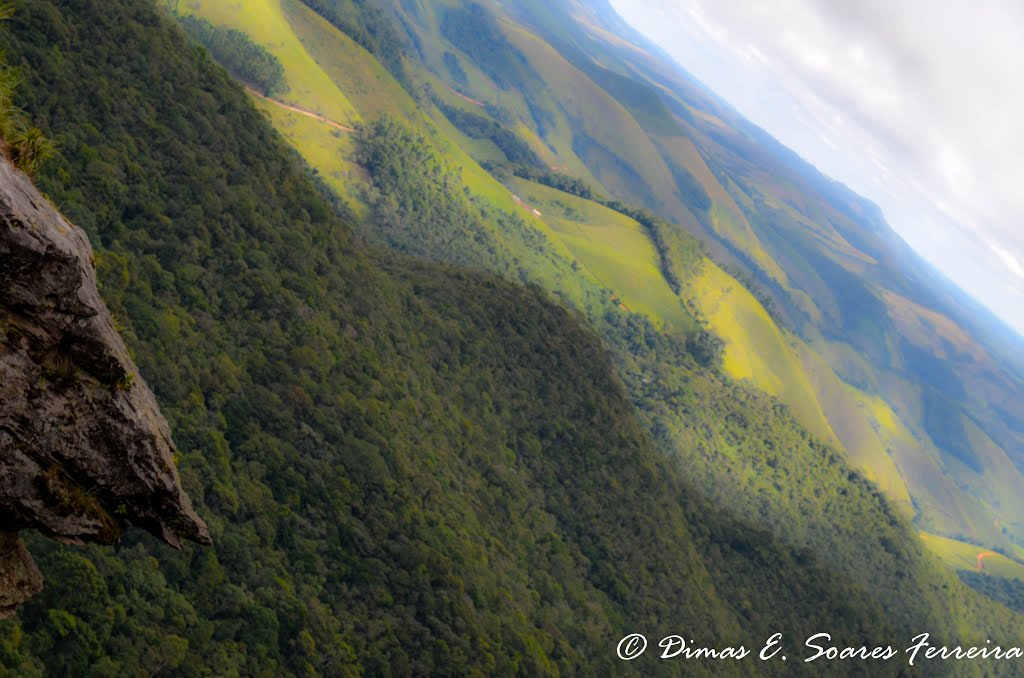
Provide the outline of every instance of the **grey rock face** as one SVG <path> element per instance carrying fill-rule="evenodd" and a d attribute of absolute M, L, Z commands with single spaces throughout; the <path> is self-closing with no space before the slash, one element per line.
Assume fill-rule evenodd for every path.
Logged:
<path fill-rule="evenodd" d="M 39 589 L 40 576 L 16 534 L 21 529 L 33 529 L 66 543 L 115 542 L 124 524 L 140 526 L 177 548 L 180 538 L 211 544 L 207 527 L 194 511 L 181 485 L 172 458 L 175 449 L 165 419 L 134 365 L 97 290 L 91 247 L 84 233 L 61 216 L 24 175 L 0 157 L 0 615 Z"/>
<path fill-rule="evenodd" d="M 25 546 L 17 535 L 0 532 L 0 619 L 10 616 L 21 603 L 42 589 L 42 578 Z"/>

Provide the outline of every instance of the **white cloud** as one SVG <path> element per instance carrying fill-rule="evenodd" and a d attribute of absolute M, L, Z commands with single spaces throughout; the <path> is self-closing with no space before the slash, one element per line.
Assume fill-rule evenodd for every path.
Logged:
<path fill-rule="evenodd" d="M 988 246 L 998 257 L 1005 265 L 1008 269 L 1018 277 L 1024 279 L 1024 264 L 1020 258 L 1001 246 L 997 243 L 988 240 Z"/>
<path fill-rule="evenodd" d="M 961 0 L 841 0 L 714 0 L 611 0 L 621 14 L 671 53 L 681 64 L 753 120 L 826 172 L 879 203 L 893 227 L 952 279 L 1024 333 L 1024 174 L 1024 80 L 1024 4 L 1014 0 L 989 0 L 983 4 Z M 964 251 L 979 258 L 965 262 Z M 664 13 L 652 20 L 654 9 Z"/>

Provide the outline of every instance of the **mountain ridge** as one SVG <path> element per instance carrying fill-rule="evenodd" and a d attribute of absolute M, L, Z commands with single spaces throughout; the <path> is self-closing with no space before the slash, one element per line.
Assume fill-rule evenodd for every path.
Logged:
<path fill-rule="evenodd" d="M 666 88 L 658 91 L 692 111 L 705 111 L 721 116 L 736 128 L 736 132 L 725 130 L 704 114 L 681 117 L 678 122 L 697 140 L 706 161 L 715 166 L 719 177 L 725 178 L 730 199 L 749 217 L 749 225 L 731 235 L 718 224 L 704 224 L 703 228 L 695 230 L 708 236 L 719 250 L 730 253 L 739 266 L 751 272 L 755 279 L 766 285 L 770 294 L 784 313 L 792 318 L 793 328 L 829 362 L 837 367 L 841 378 L 862 389 L 866 387 L 891 399 L 890 405 L 902 411 L 916 433 L 929 447 L 933 442 L 943 459 L 934 462 L 940 475 L 951 473 L 940 469 L 951 462 L 945 460 L 950 455 L 961 455 L 977 468 L 988 467 L 1002 462 L 973 456 L 978 449 L 959 433 L 954 438 L 932 425 L 920 426 L 919 414 L 909 414 L 922 409 L 921 400 L 945 407 L 927 393 L 914 393 L 914 387 L 907 385 L 921 378 L 931 379 L 929 370 L 922 365 L 938 364 L 926 357 L 939 348 L 924 348 L 924 354 L 912 343 L 893 349 L 886 344 L 894 339 L 884 339 L 885 336 L 896 336 L 891 328 L 886 329 L 892 310 L 887 303 L 875 300 L 876 293 L 851 277 L 845 269 L 848 265 L 835 263 L 826 249 L 804 249 L 785 256 L 791 257 L 787 267 L 798 275 L 796 284 L 778 275 L 779 268 L 771 260 L 779 255 L 779 247 L 790 247 L 786 243 L 801 241 L 765 226 L 777 218 L 757 203 L 764 188 L 751 183 L 751 178 L 743 179 L 743 162 L 757 168 L 758 176 L 753 180 L 765 184 L 776 196 L 782 195 L 780 185 L 773 188 L 765 169 L 775 167 L 777 177 L 789 175 L 795 181 L 810 182 L 809 187 L 823 187 L 824 196 L 837 191 L 836 185 L 787 150 L 781 151 L 782 162 L 770 155 L 782 147 L 765 133 L 743 120 L 725 104 L 704 93 L 696 83 L 685 84 L 686 75 L 675 64 L 668 65 L 638 54 L 637 51 L 612 44 L 601 48 L 597 37 L 580 37 L 587 29 L 574 27 L 568 12 L 551 19 L 552 7 L 576 7 L 572 4 L 548 3 L 543 5 L 548 14 L 545 19 L 550 24 L 556 22 L 557 29 L 548 28 L 549 33 L 567 30 L 570 37 L 559 38 L 564 43 L 572 43 L 578 48 L 581 44 L 592 50 L 604 49 L 601 58 L 614 54 L 623 73 L 639 73 L 642 79 Z M 989 358 L 979 363 L 975 372 L 956 366 L 956 374 L 950 373 L 953 362 L 941 366 L 938 373 L 948 375 L 953 382 L 970 384 L 974 394 L 972 402 L 953 402 L 954 409 L 966 406 L 958 416 L 978 419 L 998 440 L 1004 451 L 1014 459 L 1019 459 L 1021 440 L 1006 427 L 1020 414 L 1004 413 L 978 400 L 982 390 L 1003 389 L 995 401 L 999 408 L 1013 401 L 1010 394 L 1021 391 L 1020 379 L 1010 378 L 1008 382 Z M 921 266 L 921 259 L 889 228 L 876 218 L 879 216 L 877 208 L 872 208 L 862 198 L 857 197 L 852 204 L 857 205 L 854 212 L 843 216 L 839 212 L 828 218 L 847 220 L 847 225 L 842 226 L 849 242 L 863 242 L 862 234 L 874 233 L 871 236 L 891 260 L 900 262 L 895 271 L 909 271 L 910 279 L 934 279 L 930 267 Z M 823 299 L 829 283 L 820 281 L 811 271 L 823 267 L 836 280 L 848 279 L 840 298 L 861 299 L 875 306 L 874 319 L 858 311 L 847 301 L 846 311 L 841 306 L 819 308 L 809 297 Z M 848 336 L 861 337 L 862 342 L 853 350 L 874 356 L 868 360 L 895 374 L 878 373 L 878 369 L 862 361 L 858 365 L 837 354 L 829 336 L 845 341 Z M 999 348 L 997 360 L 1011 366 L 1016 362 L 1007 356 L 1006 343 L 997 332 L 994 338 L 983 339 L 986 346 Z M 959 519 L 953 521 L 961 524 L 946 529 L 964 533 L 979 530 L 981 523 L 975 518 L 966 523 Z M 941 300 L 942 308 L 978 305 L 961 294 L 955 295 L 952 302 Z M 504 3 L 516 7 L 520 13 L 534 12 L 539 3 Z M 849 216 L 857 216 L 858 212 L 866 212 L 865 226 L 857 225 L 850 231 Z M 736 145 L 744 151 L 734 157 L 724 157 L 721 144 L 726 144 L 725 149 Z M 917 493 L 943 492 L 932 482 L 918 487 Z M 981 531 L 996 543 L 1005 537 L 995 530 L 984 528 Z M 937 292 L 948 296 L 948 281 L 938 280 Z M 921 357 L 933 362 L 908 363 L 910 367 L 900 366 L 920 353 Z M 980 516 L 980 512 L 992 512 L 992 507 L 984 508 L 980 504 L 967 510 Z M 849 190 L 839 190 L 840 204 L 852 199 Z M 892 380 L 898 374 L 909 369 L 907 381 Z M 783 220 L 781 223 L 792 222 L 792 215 L 778 212 Z M 836 323 L 863 322 L 861 329 Z M 966 507 L 976 501 L 972 497 L 963 496 Z M 898 282 L 902 274 L 883 274 Z M 952 316 L 963 322 L 964 310 Z M 744 155 L 755 154 L 752 161 L 742 161 Z M 818 328 L 821 318 L 834 318 Z M 747 182 L 746 188 L 740 188 L 734 181 Z M 977 322 L 968 325 L 977 334 Z M 751 251 L 751 236 L 758 238 Z M 920 283 L 912 283 L 911 289 L 920 289 Z M 954 489 L 956 482 L 942 481 Z M 926 292 L 926 298 L 934 298 L 934 293 Z M 920 291 L 910 296 L 921 298 Z M 788 165 L 795 165 L 795 169 L 784 169 Z M 757 150 L 766 144 L 768 150 Z M 775 251 L 769 255 L 766 246 Z M 814 315 L 824 310 L 823 316 Z M 823 329 L 828 334 L 819 336 Z"/>
<path fill-rule="evenodd" d="M 756 307 L 763 302 L 785 316 L 793 316 L 801 322 L 791 323 L 798 329 L 797 348 L 787 349 L 789 368 L 779 373 L 775 369 L 760 368 L 751 372 L 734 369 L 747 361 L 762 362 L 756 337 L 767 327 L 760 321 L 716 326 L 710 329 L 725 335 L 727 356 L 733 356 L 726 364 L 736 378 L 753 376 L 755 384 L 783 398 L 792 407 L 808 414 L 800 419 L 802 424 L 829 437 L 829 424 L 822 424 L 820 416 L 813 413 L 825 411 L 838 422 L 836 428 L 844 433 L 842 443 L 854 463 L 892 492 L 891 499 L 910 507 L 904 487 L 910 488 L 921 528 L 988 544 L 1014 553 L 1013 536 L 1017 528 L 1012 517 L 1019 509 L 1012 491 L 1013 478 L 1020 479 L 1020 470 L 1006 459 L 1005 447 L 1013 448 L 1015 434 L 1000 423 L 996 428 L 989 428 L 994 416 L 996 423 L 1014 415 L 992 414 L 992 409 L 952 417 L 942 412 L 955 411 L 962 405 L 937 394 L 935 390 L 922 390 L 916 385 L 916 377 L 900 377 L 905 351 L 916 363 L 918 372 L 936 361 L 935 357 L 911 344 L 893 343 L 897 335 L 889 318 L 891 311 L 871 288 L 865 288 L 855 272 L 849 271 L 829 254 L 811 241 L 801 242 L 801 250 L 792 252 L 802 267 L 795 270 L 801 285 L 811 282 L 817 287 L 801 289 L 786 277 L 767 248 L 786 242 L 764 227 L 762 198 L 749 196 L 736 182 L 749 181 L 738 175 L 731 180 L 717 153 L 722 153 L 712 136 L 727 140 L 747 133 L 730 131 L 683 99 L 669 92 L 668 102 L 676 101 L 670 108 L 686 107 L 693 112 L 678 121 L 678 130 L 687 129 L 697 143 L 689 155 L 701 153 L 715 170 L 691 168 L 702 182 L 712 182 L 707 194 L 715 196 L 716 204 L 705 214 L 695 207 L 696 212 L 676 201 L 667 214 L 684 215 L 687 228 L 710 238 L 713 247 L 726 252 L 726 244 L 743 257 L 736 264 L 752 272 L 750 276 L 757 301 L 742 317 L 750 319 L 762 317 Z M 528 106 L 522 102 L 535 95 L 522 93 L 516 88 L 478 81 L 491 77 L 466 60 L 465 56 L 457 57 L 450 51 L 441 58 L 445 39 L 441 34 L 446 8 L 434 8 L 421 3 L 414 13 L 404 16 L 405 7 L 390 8 L 406 31 L 422 31 L 410 39 L 417 47 L 417 58 L 425 60 L 427 70 L 417 75 L 440 86 L 454 60 L 470 75 L 464 83 L 455 82 L 435 89 L 434 95 L 449 99 L 449 105 L 473 108 L 509 125 L 517 125 L 520 131 L 536 127 L 538 119 L 549 119 L 549 137 L 545 146 L 532 146 L 538 153 L 555 155 L 544 162 L 567 162 L 557 171 L 569 171 L 607 191 L 575 154 L 576 150 L 592 152 L 591 162 L 601 164 L 606 159 L 605 173 L 622 171 L 634 178 L 640 174 L 627 163 L 620 165 L 613 152 L 590 138 L 581 142 L 563 138 L 568 123 L 560 122 L 550 127 L 560 114 L 553 113 L 552 92 L 539 92 Z M 525 275 L 566 297 L 572 305 L 594 308 L 594 302 L 582 300 L 580 294 L 589 295 L 600 294 L 593 291 L 585 292 L 565 269 L 570 260 L 560 264 L 552 261 L 529 272 L 522 270 L 514 275 L 521 277 Z M 365 207 L 359 186 L 366 178 L 349 172 L 349 182 L 336 181 L 336 157 L 323 157 L 316 149 L 331 141 L 314 144 L 306 139 L 297 147 L 329 183 L 355 202 L 357 213 Z M 510 202 L 512 192 L 501 188 L 490 175 L 483 174 L 479 165 L 465 155 L 460 155 L 459 165 L 466 174 L 467 188 L 477 192 L 492 204 L 515 213 L 521 208 Z M 430 132 L 447 154 L 487 154 L 489 163 L 500 151 L 491 146 L 486 151 L 480 141 L 457 135 L 452 138 L 449 123 L 440 112 L 427 106 L 433 124 L 447 131 L 447 135 Z M 502 50 L 518 50 L 510 59 L 532 68 L 530 59 L 546 59 L 554 52 L 537 47 L 538 39 L 527 39 L 521 29 L 503 43 Z M 324 49 L 327 33 L 318 27 L 315 42 L 307 29 L 298 30 L 296 36 L 308 45 L 319 45 L 318 63 L 324 68 L 333 68 L 331 59 L 340 57 L 339 53 Z M 527 217 L 528 226 L 538 231 L 560 258 L 566 256 L 562 236 L 550 230 L 546 217 Z M 498 5 L 488 10 L 480 5 L 473 15 L 464 15 L 488 25 L 487 31 L 503 30 L 514 24 L 513 20 L 498 14 L 488 18 Z M 758 243 L 758 234 L 769 239 L 759 244 L 751 257 L 731 243 L 730 238 L 754 239 Z M 357 89 L 350 90 L 357 107 L 376 107 L 377 95 Z M 221 21 L 231 21 L 231 13 L 216 3 L 197 4 L 197 11 L 210 12 Z M 999 443 L 977 442 L 971 424 L 972 419 L 982 422 Z M 874 316 L 848 313 L 854 299 L 864 300 L 879 310 Z M 831 291 L 829 284 L 815 275 L 813 267 L 825 265 L 830 275 L 843 284 Z M 859 348 L 834 341 L 848 331 L 842 323 L 854 322 L 852 335 L 859 338 Z M 549 72 L 575 68 L 570 62 L 578 59 L 578 55 L 565 61 L 560 57 L 544 67 Z M 793 212 L 781 212 L 786 228 L 792 230 L 792 222 L 805 229 L 812 222 L 797 213 L 800 221 L 793 222 Z M 575 86 L 580 97 L 601 89 L 581 74 L 582 84 Z M 814 235 L 824 243 L 845 241 L 834 228 Z M 658 158 L 660 178 L 653 182 L 678 181 L 670 175 L 668 166 Z M 386 85 L 378 80 L 379 88 L 395 87 L 395 100 L 407 96 L 403 84 Z M 520 268 L 530 257 L 508 257 L 508 249 L 493 262 L 517 260 Z M 540 142 L 544 132 L 537 127 L 523 137 L 532 143 Z M 365 56 L 347 54 L 341 61 L 357 68 Z M 310 25 L 302 17 L 312 12 L 304 6 L 302 11 L 288 15 L 304 25 Z M 949 380 L 978 379 L 972 375 L 949 375 L 949 367 L 941 367 Z M 457 262 L 490 266 L 463 253 Z M 460 98 L 466 91 L 475 96 L 474 101 L 486 104 L 483 109 Z M 654 137 L 663 148 L 683 137 Z M 817 391 L 811 398 L 804 397 L 807 391 L 798 385 L 809 381 Z M 965 490 L 957 475 L 961 473 L 972 474 L 969 489 Z M 538 77 L 534 74 L 525 76 L 522 87 L 529 89 Z M 867 405 L 863 395 L 874 399 L 881 392 L 888 399 Z M 420 246 L 419 254 L 452 260 Z M 824 371 L 836 370 L 836 376 L 821 377 L 807 375 Z M 287 135 L 290 123 L 280 118 L 278 128 Z M 783 378 L 786 388 L 775 387 L 773 373 Z M 831 219 L 850 219 L 830 207 Z M 420 125 L 419 117 L 401 113 L 401 117 Z M 628 61 L 615 57 L 622 68 L 633 68 Z M 763 265 L 770 267 L 773 277 L 764 278 Z M 488 238 L 505 239 L 499 231 L 492 231 Z M 700 131 L 705 128 L 720 130 L 709 136 Z M 878 364 L 897 366 L 880 372 Z M 712 111 L 725 105 L 711 101 Z M 951 428 L 937 423 L 945 420 L 953 422 Z M 543 6 L 548 10 L 562 5 L 549 3 Z M 551 263 L 563 270 L 557 273 L 550 270 Z M 578 35 L 578 29 L 570 27 L 569 36 Z M 524 8 L 536 7 L 538 3 L 521 4 Z M 707 100 L 707 95 L 697 91 L 701 101 Z M 617 115 L 633 115 L 619 108 Z M 512 232 L 527 233 L 519 225 Z M 588 273 L 594 267 L 584 266 L 581 271 Z M 629 298 L 621 302 L 631 309 Z M 824 298 L 830 306 L 818 306 Z M 799 348 L 800 341 L 808 345 L 807 349 Z M 628 55 L 635 55 L 635 48 L 629 48 Z M 875 357 L 867 360 L 861 351 Z M 889 420 L 900 422 L 895 426 L 888 425 Z M 820 331 L 814 323 L 824 322 Z M 355 157 L 342 151 L 343 158 Z M 651 141 L 647 140 L 644 147 L 651 148 Z M 615 289 L 606 293 L 616 297 Z M 758 280 L 767 281 L 765 289 Z M 729 160 L 734 164 L 743 158 Z M 717 183 L 724 180 L 725 189 Z M 778 198 L 769 198 L 780 205 Z M 897 297 L 888 297 L 902 304 Z M 424 20 L 429 23 L 417 28 Z M 512 248 L 524 248 L 522 243 Z M 597 49 L 590 41 L 590 49 Z M 976 452 L 984 456 L 976 458 Z"/>

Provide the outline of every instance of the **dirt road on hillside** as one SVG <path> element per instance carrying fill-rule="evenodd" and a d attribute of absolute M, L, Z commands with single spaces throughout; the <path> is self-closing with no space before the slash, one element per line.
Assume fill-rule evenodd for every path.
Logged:
<path fill-rule="evenodd" d="M 980 552 L 977 556 L 976 568 L 978 572 L 983 572 L 983 562 L 984 558 L 999 555 L 993 552 Z"/>
<path fill-rule="evenodd" d="M 250 93 L 259 98 L 296 113 L 313 118 L 332 127 L 348 133 L 354 133 L 358 130 L 352 127 L 344 125 L 312 111 L 285 103 L 262 94 L 256 90 L 247 86 L 246 90 Z"/>

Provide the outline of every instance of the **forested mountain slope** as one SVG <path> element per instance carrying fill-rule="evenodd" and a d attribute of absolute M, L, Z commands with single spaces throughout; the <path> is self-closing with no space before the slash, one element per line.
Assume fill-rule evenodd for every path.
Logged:
<path fill-rule="evenodd" d="M 189 7 L 214 22 L 243 28 L 282 59 L 291 88 L 281 97 L 307 106 L 346 111 L 347 120 L 371 120 L 385 112 L 422 125 L 417 106 L 430 116 L 423 133 L 460 169 L 468 189 L 491 206 L 522 215 L 550 250 L 578 263 L 574 275 L 557 275 L 513 242 L 509 258 L 534 269 L 529 277 L 580 302 L 578 287 L 595 282 L 660 324 L 664 319 L 663 287 L 643 284 L 651 293 L 631 294 L 641 282 L 614 276 L 643 260 L 635 248 L 598 252 L 610 242 L 590 233 L 567 236 L 544 210 L 530 218 L 534 205 L 509 204 L 516 189 L 499 171 L 525 163 L 590 186 L 595 194 L 653 210 L 677 230 L 704 236 L 714 257 L 745 282 L 741 287 L 713 268 L 688 268 L 680 296 L 726 341 L 724 369 L 734 378 L 745 379 L 789 405 L 805 427 L 844 450 L 849 460 L 926 528 L 1016 554 L 1017 519 L 1024 511 L 1017 489 L 1024 480 L 1020 472 L 1022 383 L 1015 337 L 921 261 L 883 222 L 876 208 L 821 175 L 748 123 L 622 24 L 607 4 L 556 0 L 510 0 L 506 2 L 386 2 L 392 26 L 366 41 L 351 25 L 371 12 L 380 27 L 380 12 L 370 3 L 342 0 L 261 2 L 256 14 L 216 0 L 204 0 Z M 374 195 L 363 190 L 353 140 L 321 131 L 270 106 L 278 128 L 337 191 L 362 209 Z M 324 89 L 309 86 L 311 69 L 330 80 L 345 99 L 327 103 Z M 386 43 L 388 55 L 404 47 L 406 61 L 376 60 Z M 459 261 L 443 248 L 420 248 L 419 252 Z M 272 33 L 253 16 L 277 16 Z M 480 163 L 494 170 L 505 190 L 480 170 Z M 309 57 L 299 64 L 296 49 Z"/>
<path fill-rule="evenodd" d="M 66 548 L 36 539 L 30 545 L 50 583 L 43 595 L 1 626 L 0 662 L 13 675 L 144 675 L 162 671 L 204 675 L 397 674 L 437 672 L 528 675 L 680 670 L 671 664 L 618 664 L 613 645 L 628 629 L 701 629 L 709 644 L 754 643 L 778 629 L 796 638 L 825 626 L 856 643 L 883 643 L 925 626 L 948 638 L 1020 637 L 1019 621 L 986 605 L 926 560 L 909 529 L 869 487 L 848 480 L 849 504 L 882 521 L 887 547 L 901 551 L 903 576 L 921 585 L 921 599 L 886 618 L 874 596 L 803 549 L 796 549 L 710 506 L 648 441 L 597 336 L 541 292 L 481 274 L 428 265 L 360 245 L 236 84 L 145 1 L 22 3 L 6 48 L 24 72 L 23 107 L 61 143 L 62 155 L 39 175 L 42 189 L 94 239 L 103 291 L 179 442 L 181 479 L 208 521 L 216 546 L 173 553 L 131 533 L 115 550 Z M 827 465 L 842 468 L 781 413 L 767 435 L 781 448 L 801 441 Z M 680 353 L 675 363 L 702 387 L 730 402 L 724 383 Z M 739 672 L 782 670 L 747 664 Z"/>
<path fill-rule="evenodd" d="M 179 442 L 181 479 L 210 527 L 215 546 L 175 554 L 132 533 L 115 550 L 63 548 L 38 539 L 29 544 L 50 584 L 42 596 L 0 627 L 0 663 L 11 675 L 318 675 L 477 675 L 793 673 L 804 666 L 754 662 L 732 666 L 615 659 L 614 646 L 625 633 L 700 632 L 699 643 L 754 646 L 777 631 L 797 640 L 825 628 L 849 645 L 902 643 L 925 629 L 947 643 L 1024 642 L 1021 618 L 968 589 L 926 555 L 906 519 L 824 442 L 810 435 L 780 403 L 715 371 L 714 345 L 691 304 L 678 297 L 651 299 L 648 312 L 635 313 L 602 282 L 616 271 L 595 238 L 561 239 L 568 229 L 603 226 L 651 258 L 636 276 L 714 272 L 691 239 L 666 235 L 666 258 L 643 240 L 645 214 L 617 204 L 613 220 L 592 201 L 522 180 L 562 215 L 557 223 L 539 222 L 453 140 L 469 144 L 436 108 L 422 118 L 400 86 L 381 96 L 399 81 L 365 50 L 295 3 L 265 4 L 320 31 L 319 49 L 342 45 L 361 67 L 303 73 L 308 83 L 327 78 L 344 97 L 300 106 L 344 125 L 365 121 L 359 136 L 348 136 L 320 120 L 248 95 L 145 0 L 39 0 L 21 3 L 5 48 L 26 79 L 19 100 L 32 119 L 60 141 L 62 152 L 39 176 L 41 189 L 94 240 L 102 289 Z M 329 169 L 325 155 L 306 154 L 324 184 L 373 194 L 348 211 L 318 187 L 257 106 L 302 150 L 332 148 L 349 153 Z M 550 289 L 413 259 L 360 241 L 356 233 L 428 258 L 470 263 Z M 1014 672 L 1011 664 L 937 665 L 932 672 Z M 295 68 L 317 61 L 307 52 L 282 61 L 285 85 L 297 91 Z M 874 667 L 882 674 L 906 669 L 896 661 Z"/>
<path fill-rule="evenodd" d="M 661 449 L 681 460 L 706 495 L 870 582 L 884 578 L 859 562 L 871 534 L 830 500 L 841 469 L 822 470 L 797 448 L 783 467 L 752 442 L 738 445 L 715 435 L 678 402 L 678 383 L 663 376 L 674 359 L 662 351 L 643 369 L 638 355 L 651 355 L 649 330 L 664 335 L 664 345 L 684 344 L 692 355 L 716 362 L 715 334 L 724 339 L 723 371 L 783 401 L 804 428 L 839 451 L 920 527 L 1012 554 L 1019 471 L 976 421 L 966 429 L 993 463 L 979 478 L 945 457 L 922 429 L 924 414 L 913 376 L 882 379 L 878 364 L 843 342 L 825 341 L 814 325 L 794 323 L 792 302 L 823 317 L 816 305 L 838 296 L 856 306 L 875 297 L 858 291 L 862 281 L 853 274 L 831 276 L 847 285 L 815 292 L 787 291 L 760 276 L 769 268 L 779 280 L 787 275 L 758 235 L 765 221 L 746 216 L 750 201 L 732 190 L 743 178 L 716 171 L 710 138 L 744 135 L 769 141 L 666 62 L 608 31 L 611 14 L 573 3 L 403 3 L 386 16 L 370 2 L 265 0 L 243 8 L 216 0 L 202 0 L 184 8 L 218 25 L 241 29 L 281 60 L 286 85 L 276 101 L 256 101 L 331 189 L 351 203 L 367 238 L 418 256 L 477 267 L 540 284 L 583 313 L 610 345 L 635 405 Z M 819 176 L 805 185 L 804 201 L 855 199 Z M 793 165 L 810 170 L 775 146 L 763 164 L 785 178 Z M 365 133 L 344 133 L 294 109 L 361 127 Z M 704 234 L 722 270 L 688 231 Z M 839 241 L 802 233 L 802 246 Z M 721 228 L 744 247 L 742 251 L 722 245 Z M 917 321 L 905 308 L 900 315 L 903 331 Z M 927 421 L 957 421 L 932 411 Z M 704 122 L 718 130 L 717 137 L 700 132 Z M 375 28 L 369 40 L 360 22 Z"/>

